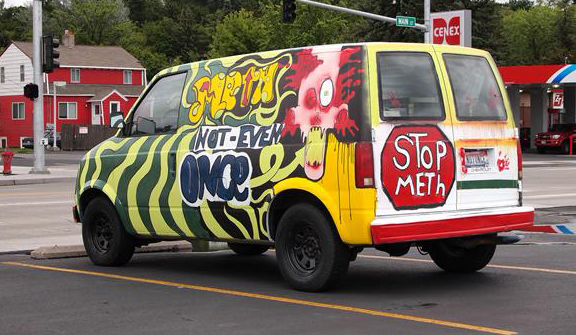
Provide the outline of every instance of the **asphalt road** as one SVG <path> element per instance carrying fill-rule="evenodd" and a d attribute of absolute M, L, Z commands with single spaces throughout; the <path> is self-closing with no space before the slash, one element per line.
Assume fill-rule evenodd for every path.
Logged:
<path fill-rule="evenodd" d="M 52 245 L 81 244 L 81 226 L 73 223 L 72 213 L 73 197 L 73 182 L 67 182 L 44 184 L 9 186 L 0 186 L 0 252 L 33 249 L 42 246 Z"/>
<path fill-rule="evenodd" d="M 171 253 L 136 255 L 128 267 L 104 268 L 92 266 L 86 258 L 35 261 L 22 254 L 0 255 L 0 334 L 163 334 L 412 334 L 574 334 L 576 290 L 576 237 L 526 234 L 523 244 L 499 247 L 491 266 L 474 275 L 452 275 L 441 272 L 428 258 L 413 251 L 405 257 L 391 259 L 374 250 L 365 250 L 351 266 L 349 275 L 341 287 L 331 292 L 312 294 L 296 292 L 286 286 L 277 269 L 273 252 L 255 258 L 241 258 L 228 251 L 213 253 Z M 72 183 L 47 184 L 0 187 L 0 251 L 28 249 L 42 245 L 80 243 L 80 227 L 72 222 L 70 211 L 73 193 Z M 543 209 L 575 206 L 576 167 L 525 167 L 524 203 Z"/>
<path fill-rule="evenodd" d="M 0 252 L 31 249 L 41 246 L 57 244 L 81 244 L 80 226 L 72 222 L 71 207 L 73 203 L 73 182 L 30 185 L 21 185 L 0 187 Z M 544 223 L 555 221 L 563 223 L 572 222 L 576 223 L 576 215 L 567 214 L 565 210 L 572 208 L 576 211 L 576 166 L 572 167 L 533 167 L 524 169 L 524 203 L 528 205 L 548 210 L 539 212 L 537 219 Z"/>
<path fill-rule="evenodd" d="M 352 264 L 345 283 L 331 292 L 312 294 L 293 291 L 285 285 L 277 269 L 273 251 L 258 257 L 239 257 L 228 251 L 212 253 L 172 253 L 136 255 L 127 267 L 107 268 L 93 266 L 86 258 L 43 261 L 33 261 L 22 255 L 0 255 L 0 334 L 160 334 L 453 334 L 573 334 L 576 294 L 576 269 L 573 256 L 576 252 L 576 243 L 564 244 L 536 244 L 499 247 L 491 266 L 473 275 L 453 275 L 442 272 L 424 256 L 413 251 L 406 257 L 392 259 L 377 251 L 366 251 Z"/>

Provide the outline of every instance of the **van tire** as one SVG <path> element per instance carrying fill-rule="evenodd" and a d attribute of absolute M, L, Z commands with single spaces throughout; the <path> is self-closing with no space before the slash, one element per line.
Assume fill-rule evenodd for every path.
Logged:
<path fill-rule="evenodd" d="M 294 205 L 287 210 L 281 218 L 276 236 L 276 251 L 279 268 L 282 275 L 289 285 L 298 290 L 310 292 L 322 291 L 334 287 L 344 276 L 347 272 L 351 256 L 349 248 L 342 242 L 335 228 L 321 211 L 312 205 L 300 203 Z"/>
<path fill-rule="evenodd" d="M 229 248 L 234 252 L 239 255 L 244 256 L 255 256 L 260 255 L 265 252 L 270 248 L 268 245 L 254 244 L 232 243 L 228 243 Z"/>
<path fill-rule="evenodd" d="M 470 249 L 459 247 L 447 241 L 441 241 L 432 243 L 426 248 L 435 264 L 447 272 L 460 273 L 470 273 L 475 272 L 485 267 L 490 261 L 495 253 L 496 245 L 494 244 L 490 244 L 480 245 Z"/>
<path fill-rule="evenodd" d="M 118 266 L 125 265 L 131 258 L 135 249 L 135 239 L 125 231 L 114 206 L 110 202 L 109 200 L 102 197 L 98 197 L 89 202 L 86 209 L 83 217 L 82 234 L 85 250 L 90 259 L 95 265 L 108 266 Z"/>

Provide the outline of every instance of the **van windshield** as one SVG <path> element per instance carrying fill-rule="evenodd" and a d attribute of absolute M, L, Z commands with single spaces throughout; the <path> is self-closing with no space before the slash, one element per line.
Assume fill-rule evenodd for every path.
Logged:
<path fill-rule="evenodd" d="M 507 119 L 507 117 L 501 93 L 497 81 L 487 60 L 484 57 L 449 54 L 443 56 L 444 57 L 456 105 L 456 112 L 459 120 L 493 120 L 502 121 Z"/>

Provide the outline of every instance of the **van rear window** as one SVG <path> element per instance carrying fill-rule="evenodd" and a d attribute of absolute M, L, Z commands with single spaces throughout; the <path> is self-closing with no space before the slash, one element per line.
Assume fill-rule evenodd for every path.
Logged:
<path fill-rule="evenodd" d="M 444 119 L 444 110 L 440 93 L 440 87 L 435 67 L 432 58 L 428 53 L 418 52 L 383 52 L 378 54 L 379 91 L 380 99 L 380 114 L 382 119 Z"/>
<path fill-rule="evenodd" d="M 484 57 L 449 54 L 445 54 L 444 59 L 448 73 L 456 105 L 456 113 L 459 120 L 493 120 L 502 121 L 507 119 L 507 117 L 501 93 L 497 82 L 493 72 L 487 60 Z"/>

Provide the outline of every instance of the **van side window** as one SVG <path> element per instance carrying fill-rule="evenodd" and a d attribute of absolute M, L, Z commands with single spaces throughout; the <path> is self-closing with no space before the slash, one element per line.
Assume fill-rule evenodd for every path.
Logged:
<path fill-rule="evenodd" d="M 182 90 L 186 77 L 186 72 L 162 78 L 154 84 L 137 107 L 133 114 L 131 130 L 131 135 L 148 135 L 168 133 L 172 133 L 177 129 Z"/>
<path fill-rule="evenodd" d="M 443 56 L 447 68 L 456 106 L 456 113 L 459 120 L 493 120 L 502 121 L 507 119 L 507 117 L 500 89 L 493 72 L 488 62 L 484 57 L 449 54 Z"/>
<path fill-rule="evenodd" d="M 378 61 L 380 113 L 382 119 L 444 119 L 445 115 L 441 97 L 438 76 L 432 58 L 428 53 L 418 52 L 383 52 L 378 54 Z"/>

